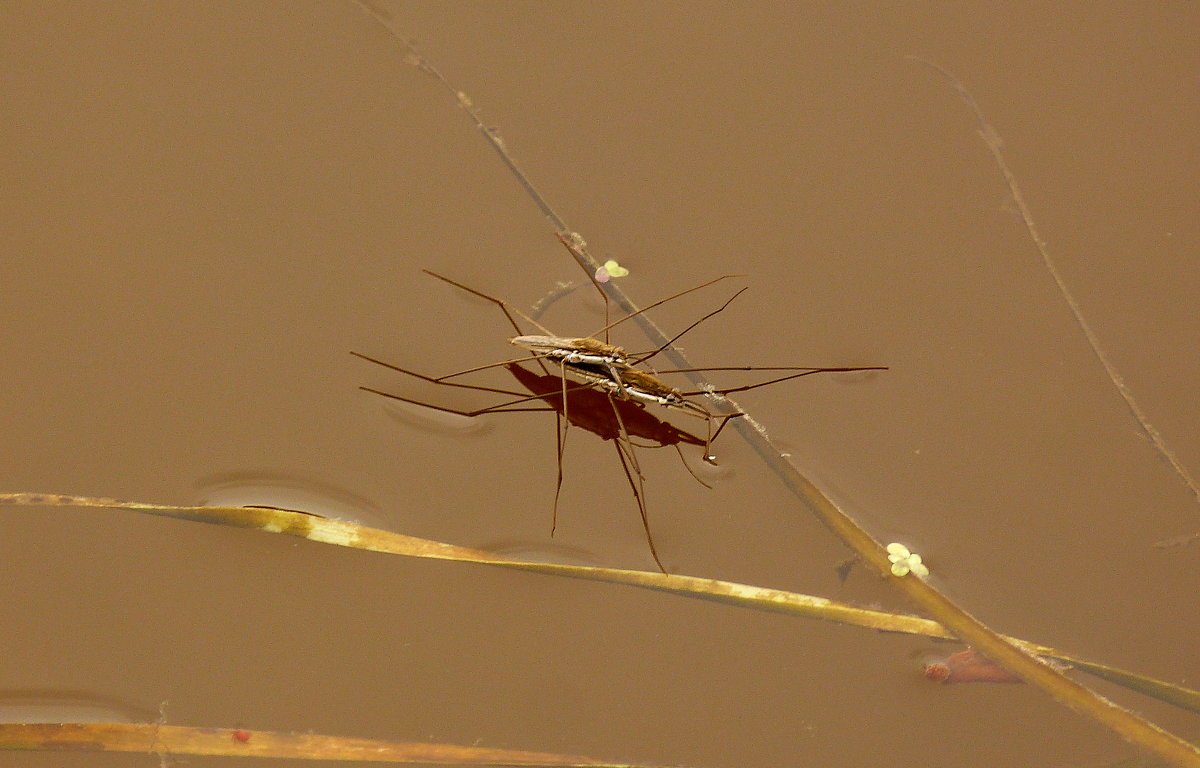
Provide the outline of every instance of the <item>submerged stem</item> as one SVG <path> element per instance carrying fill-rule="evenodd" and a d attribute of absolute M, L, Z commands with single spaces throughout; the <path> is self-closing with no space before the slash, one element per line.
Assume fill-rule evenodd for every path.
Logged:
<path fill-rule="evenodd" d="M 1108 377 L 1157 453 L 1170 464 L 1176 474 L 1187 487 L 1196 501 L 1200 503 L 1200 487 L 1138 403 L 1123 377 L 1102 347 L 1098 336 L 1087 321 L 1080 305 L 1069 289 L 1049 251 L 1048 246 L 1038 230 L 1016 179 L 1003 154 L 1003 141 L 996 130 L 986 119 L 980 107 L 968 89 L 951 73 L 937 64 L 916 56 L 907 56 L 907 58 L 927 66 L 946 78 L 973 114 L 978 126 L 978 133 L 992 155 L 1007 185 L 1014 203 L 1046 269 L 1054 281 L 1061 295 L 1094 354 L 1104 369 Z"/>

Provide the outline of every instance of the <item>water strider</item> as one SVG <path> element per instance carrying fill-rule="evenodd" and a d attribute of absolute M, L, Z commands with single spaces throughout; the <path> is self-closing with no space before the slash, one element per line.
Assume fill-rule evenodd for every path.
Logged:
<path fill-rule="evenodd" d="M 500 366 L 535 360 L 546 376 L 551 376 L 547 363 L 556 364 L 563 411 L 556 413 L 558 474 L 555 497 L 555 515 L 562 484 L 562 459 L 567 426 L 573 423 L 570 407 L 572 392 L 591 390 L 602 394 L 612 414 L 616 446 L 622 467 L 639 508 L 650 549 L 659 568 L 665 571 L 653 543 L 644 500 L 644 480 L 622 411 L 629 404 L 644 411 L 649 406 L 706 420 L 703 459 L 713 463 L 711 444 L 729 420 L 742 415 L 721 396 L 819 372 L 877 370 L 883 367 L 823 368 L 790 367 L 758 369 L 747 366 L 710 368 L 679 367 L 673 371 L 653 371 L 646 363 L 660 352 L 678 360 L 672 344 L 701 322 L 724 310 L 737 294 L 669 339 L 643 313 L 676 297 L 669 297 L 640 310 L 631 306 L 619 290 L 605 289 L 594 277 L 591 282 L 605 298 L 606 322 L 610 295 L 625 308 L 627 315 L 587 337 L 570 337 L 553 334 L 505 302 L 431 272 L 433 276 L 498 305 L 518 334 L 509 341 L 531 352 L 530 356 L 475 367 L 436 378 L 357 353 L 359 357 L 435 384 L 507 395 L 515 399 L 471 411 L 454 409 L 372 389 L 363 389 L 394 399 L 469 417 L 498 412 L 548 410 L 532 403 L 545 398 L 500 388 L 457 382 L 454 378 Z M 484 122 L 468 96 L 457 89 L 388 24 L 388 14 L 376 5 L 360 1 L 360 5 L 406 47 L 408 62 L 437 80 L 453 96 L 529 196 L 555 228 L 557 238 L 590 275 L 599 275 L 600 264 L 591 257 L 581 236 L 569 229 L 516 163 L 498 133 Z M 717 389 L 695 375 L 705 370 L 770 370 L 795 372 L 771 380 L 733 388 Z M 609 342 L 608 331 L 617 324 L 634 317 L 658 347 L 647 353 L 634 356 Z M 671 373 L 687 374 L 697 389 L 682 391 L 660 378 Z M 534 334 L 523 332 L 514 315 L 521 317 L 543 332 Z M 704 396 L 715 405 L 713 410 L 691 398 Z M 690 290 L 696 290 L 730 276 L 723 276 Z"/>
<path fill-rule="evenodd" d="M 637 504 L 651 553 L 660 569 L 666 572 L 655 547 L 646 509 L 644 479 L 635 449 L 634 436 L 664 445 L 673 443 L 689 473 L 707 487 L 685 461 L 679 443 L 703 445 L 703 460 L 715 464 L 710 446 L 727 422 L 741 413 L 716 414 L 691 397 L 739 392 L 817 373 L 878 370 L 882 367 L 781 367 L 727 366 L 656 371 L 641 367 L 664 347 L 642 354 L 632 354 L 620 347 L 594 337 L 631 318 L 627 315 L 586 337 L 558 336 L 509 303 L 426 269 L 425 273 L 497 305 L 517 334 L 508 341 L 531 352 L 525 357 L 481 365 L 434 377 L 355 351 L 351 354 L 373 363 L 440 386 L 507 395 L 512 399 L 473 410 L 457 409 L 368 387 L 362 389 L 388 398 L 470 418 L 492 413 L 556 411 L 557 474 L 552 532 L 555 526 L 563 479 L 562 465 L 567 427 L 574 424 L 614 442 L 624 475 Z M 786 371 L 790 373 L 761 382 L 723 389 L 711 388 L 684 392 L 661 379 L 663 375 L 704 370 Z M 500 367 L 506 367 L 533 395 L 505 388 L 458 381 L 459 377 Z M 706 420 L 707 435 L 704 439 L 680 429 L 647 411 L 647 406 Z M 672 342 L 728 306 L 732 298 L 716 310 L 708 313 L 674 336 Z M 718 281 L 721 277 L 651 304 L 641 312 Z M 543 332 L 539 335 L 527 334 L 518 321 L 519 317 Z M 540 376 L 519 365 L 523 362 L 534 362 L 544 371 Z"/>

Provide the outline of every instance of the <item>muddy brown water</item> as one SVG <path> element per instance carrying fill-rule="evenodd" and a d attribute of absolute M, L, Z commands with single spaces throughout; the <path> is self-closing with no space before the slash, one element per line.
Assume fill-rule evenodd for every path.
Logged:
<path fill-rule="evenodd" d="M 724 272 L 745 273 L 750 292 L 686 338 L 685 350 L 701 364 L 890 365 L 879 377 L 812 377 L 747 394 L 740 400 L 803 468 L 882 540 L 903 540 L 924 555 L 939 586 L 996 629 L 1177 682 L 1198 685 L 1196 597 L 1200 545 L 1161 551 L 1151 543 L 1200 529 L 1200 507 L 1139 434 L 1040 263 L 968 112 L 942 79 L 904 56 L 932 59 L 964 79 L 998 130 L 1048 243 L 1106 349 L 1184 464 L 1200 472 L 1196 298 L 1199 294 L 1194 8 L 1055 9 L 1036 2 L 960 8 L 920 3 L 886 9 L 808 5 L 476 4 L 397 7 L 397 23 L 485 111 L 533 178 L 598 255 L 630 267 L 623 287 L 645 303 Z M 352 4 L 20 4 L 0 8 L 2 303 L 4 488 L 167 501 L 293 505 L 442 541 L 582 562 L 652 569 L 636 510 L 610 446 L 576 429 L 568 439 L 558 536 L 548 537 L 555 468 L 553 420 L 543 413 L 492 418 L 475 431 L 389 408 L 357 385 L 478 402 L 418 387 L 346 354 L 353 349 L 438 374 L 511 355 L 500 313 L 420 274 L 429 267 L 526 307 L 578 272 L 535 209 L 443 90 L 406 64 L 397 44 Z M 922 657 L 956 648 L 608 586 L 347 551 L 290 539 L 118 513 L 49 509 L 4 512 L 0 693 L 12 717 L 35 701 L 46 719 L 153 719 L 165 700 L 167 721 L 585 753 L 608 759 L 706 766 L 910 762 L 980 766 L 1097 764 L 1130 756 L 1131 747 L 1026 686 L 934 686 L 918 676 Z M 716 446 L 724 470 L 711 492 L 694 483 L 671 449 L 641 453 L 656 544 L 670 569 L 907 610 L 879 579 L 858 569 L 842 585 L 834 567 L 849 553 L 800 509 L 743 444 L 728 434 Z M 567 334 L 603 325 L 597 300 L 577 293 L 557 303 L 545 322 Z M 679 329 L 729 296 L 718 286 L 656 310 L 661 325 Z M 157 758 L 5 754 L 5 765 L 152 765 Z M 1096 686 L 1168 727 L 1195 737 L 1194 719 L 1100 684 Z"/>

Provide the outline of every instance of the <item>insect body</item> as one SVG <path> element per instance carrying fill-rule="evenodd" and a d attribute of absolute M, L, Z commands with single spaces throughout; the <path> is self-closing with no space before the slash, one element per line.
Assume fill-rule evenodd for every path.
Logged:
<path fill-rule="evenodd" d="M 583 364 L 628 367 L 627 353 L 620 347 L 600 341 L 591 337 L 571 338 L 537 335 L 524 335 L 511 338 L 509 342 L 514 345 L 531 351 L 541 356 L 568 364 Z"/>
<path fill-rule="evenodd" d="M 572 338 L 538 335 L 523 335 L 509 339 L 510 344 L 529 350 L 538 356 L 557 361 L 565 370 L 576 367 L 598 369 L 604 372 L 595 374 L 605 380 L 603 386 L 599 381 L 585 380 L 588 385 L 603 390 L 610 384 L 625 398 L 628 394 L 624 390 L 621 371 L 632 370 L 625 349 L 590 337 Z"/>

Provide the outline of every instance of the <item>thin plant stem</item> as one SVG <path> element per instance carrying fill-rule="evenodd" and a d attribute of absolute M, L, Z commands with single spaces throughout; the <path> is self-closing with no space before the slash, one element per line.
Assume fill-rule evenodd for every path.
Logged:
<path fill-rule="evenodd" d="M 1200 487 L 1138 403 L 1123 377 L 1102 347 L 1098 336 L 1087 321 L 1079 303 L 1069 289 L 1036 225 L 1015 176 L 1003 154 L 1003 141 L 993 126 L 988 122 L 973 95 L 956 76 L 937 64 L 916 56 L 905 56 L 909 59 L 929 67 L 944 77 L 971 111 L 976 119 L 979 135 L 991 154 L 1007 185 L 1014 203 L 1046 269 L 1049 273 L 1095 356 L 1104 369 L 1108 377 L 1157 453 L 1168 462 L 1178 477 L 1187 487 L 1196 501 L 1200 503 Z"/>
<path fill-rule="evenodd" d="M 821 597 L 701 577 L 544 562 L 531 562 L 451 544 L 423 539 L 294 510 L 272 507 L 190 507 L 58 494 L 0 492 L 0 506 L 112 509 L 182 520 L 257 530 L 266 533 L 299 537 L 318 543 L 401 556 L 481 564 L 543 574 L 623 585 L 746 608 L 838 623 L 885 632 L 904 633 L 939 639 L 951 639 L 955 636 L 935 621 L 919 617 L 867 609 Z M 1200 714 L 1200 692 L 1017 638 L 1008 638 L 1042 657 L 1051 658 L 1143 694 Z"/>

